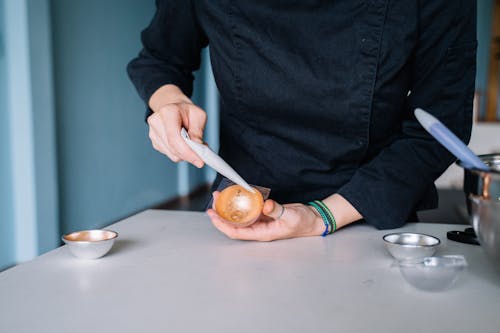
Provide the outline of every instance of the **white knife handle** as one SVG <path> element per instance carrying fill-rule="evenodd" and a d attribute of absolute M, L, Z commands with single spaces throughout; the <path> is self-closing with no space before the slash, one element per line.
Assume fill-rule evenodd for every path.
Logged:
<path fill-rule="evenodd" d="M 251 192 L 254 192 L 254 189 L 226 162 L 218 155 L 214 152 L 208 147 L 202 144 L 192 141 L 189 136 L 186 130 L 183 127 L 181 130 L 181 135 L 186 142 L 190 147 L 204 162 L 222 175 Z"/>

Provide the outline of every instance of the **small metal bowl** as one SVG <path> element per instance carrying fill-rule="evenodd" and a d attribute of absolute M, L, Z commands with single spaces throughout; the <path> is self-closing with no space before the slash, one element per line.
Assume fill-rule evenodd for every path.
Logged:
<path fill-rule="evenodd" d="M 383 238 L 385 247 L 390 254 L 397 260 L 422 258 L 431 256 L 435 253 L 440 242 L 440 240 L 436 237 L 424 234 L 404 232 L 402 233 L 392 233 L 384 235 Z"/>
<path fill-rule="evenodd" d="M 96 259 L 105 255 L 112 247 L 116 238 L 118 237 L 118 233 L 110 230 L 85 230 L 83 231 L 74 232 L 63 236 L 62 239 L 66 244 L 71 253 L 76 257 L 82 259 Z"/>
<path fill-rule="evenodd" d="M 459 273 L 464 270 L 467 265 L 464 255 L 447 255 L 445 256 L 428 257 L 419 259 L 406 259 L 397 262 L 401 273 L 407 282 L 408 282 L 416 288 L 428 291 L 441 291 L 449 288 L 455 283 L 459 276 Z"/>

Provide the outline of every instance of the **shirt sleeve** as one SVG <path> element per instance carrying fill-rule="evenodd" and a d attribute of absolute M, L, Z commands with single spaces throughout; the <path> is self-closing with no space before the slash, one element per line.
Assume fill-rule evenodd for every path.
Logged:
<path fill-rule="evenodd" d="M 192 73 L 200 67 L 201 57 L 201 49 L 207 45 L 208 41 L 197 20 L 195 13 L 194 2 L 186 0 L 156 0 L 156 12 L 149 26 L 142 31 L 141 38 L 143 47 L 138 56 L 128 64 L 127 71 L 140 96 L 146 104 L 157 89 L 166 84 L 173 84 L 177 86 L 188 96 L 192 95 L 194 77 Z M 147 117 L 151 112 L 148 107 Z"/>
<path fill-rule="evenodd" d="M 454 160 L 453 156 L 425 131 L 413 116 L 413 109 L 419 107 L 429 112 L 439 119 L 467 144 L 469 140 L 472 126 L 472 111 L 475 82 L 476 60 L 476 2 L 472 0 L 465 1 L 420 1 L 418 38 L 411 62 L 412 79 L 411 88 L 408 98 L 400 137 L 384 149 L 374 158 L 358 169 L 350 181 L 337 192 L 345 198 L 362 214 L 366 222 L 380 229 L 401 227 L 431 192 L 435 194 L 434 182 Z"/>

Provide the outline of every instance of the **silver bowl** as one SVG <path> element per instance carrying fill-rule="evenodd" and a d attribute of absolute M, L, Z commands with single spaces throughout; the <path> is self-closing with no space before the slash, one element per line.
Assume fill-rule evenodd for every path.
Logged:
<path fill-rule="evenodd" d="M 428 257 L 420 259 L 408 259 L 400 261 L 397 264 L 404 279 L 416 288 L 429 291 L 438 291 L 448 289 L 455 283 L 459 276 L 459 274 L 467 265 L 467 263 L 464 256 L 458 255 L 450 255 L 446 256 Z"/>
<path fill-rule="evenodd" d="M 472 225 L 482 247 L 496 268 L 500 271 L 500 152 L 495 154 L 479 155 L 479 158 L 490 167 L 490 171 L 483 171 L 464 168 L 464 183 L 463 188 L 465 195 L 470 224 Z M 462 162 L 456 162 L 459 166 L 463 167 Z"/>
<path fill-rule="evenodd" d="M 461 161 L 456 162 L 460 167 L 464 168 L 464 175 L 463 190 L 464 190 L 467 207 L 469 214 L 471 214 L 471 203 L 469 197 L 472 193 L 472 195 L 480 196 L 486 199 L 500 200 L 500 153 L 495 154 L 479 155 L 478 157 L 487 165 L 489 166 L 491 170 L 487 172 L 479 170 L 465 168 Z"/>
<path fill-rule="evenodd" d="M 481 246 L 491 260 L 495 267 L 500 270 L 500 200 L 489 200 L 482 197 L 470 194 L 471 209 L 470 222 L 475 231 Z"/>
<path fill-rule="evenodd" d="M 385 247 L 390 254 L 397 260 L 422 258 L 431 256 L 437 251 L 437 247 L 440 243 L 439 239 L 433 236 L 417 233 L 403 232 L 401 233 L 392 233 L 384 235 L 383 238 Z"/>
<path fill-rule="evenodd" d="M 118 237 L 118 233 L 108 230 L 85 230 L 83 231 L 74 232 L 63 236 L 62 239 L 66 244 L 71 253 L 76 257 L 82 259 L 96 259 L 105 255 L 112 247 L 116 238 Z"/>

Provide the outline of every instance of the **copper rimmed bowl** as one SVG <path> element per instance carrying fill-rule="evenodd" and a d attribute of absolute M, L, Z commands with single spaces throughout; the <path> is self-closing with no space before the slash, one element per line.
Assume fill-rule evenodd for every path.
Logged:
<path fill-rule="evenodd" d="M 82 259 L 97 259 L 107 254 L 112 247 L 116 238 L 118 237 L 118 233 L 110 230 L 85 230 L 83 231 L 74 232 L 63 236 L 62 239 L 65 243 L 72 254 L 76 257 Z"/>
<path fill-rule="evenodd" d="M 483 171 L 464 168 L 464 187 L 463 189 L 465 194 L 470 223 L 473 227 L 478 237 L 481 246 L 495 267 L 500 271 L 500 153 L 495 154 L 479 155 L 479 158 L 490 167 L 490 171 Z M 456 162 L 459 166 L 463 167 L 462 163 Z"/>
<path fill-rule="evenodd" d="M 464 169 L 464 179 L 463 188 L 466 200 L 468 212 L 471 214 L 471 204 L 469 196 L 472 195 L 481 197 L 488 200 L 499 201 L 500 199 L 500 153 L 495 154 L 479 155 L 478 157 L 487 165 L 489 166 L 491 170 L 487 172 L 479 170 L 464 168 L 463 164 L 458 160 L 457 164 Z"/>
<path fill-rule="evenodd" d="M 471 194 L 469 197 L 471 204 L 470 222 L 474 229 L 482 248 L 486 253 L 493 264 L 500 271 L 500 200 L 489 200 Z"/>

